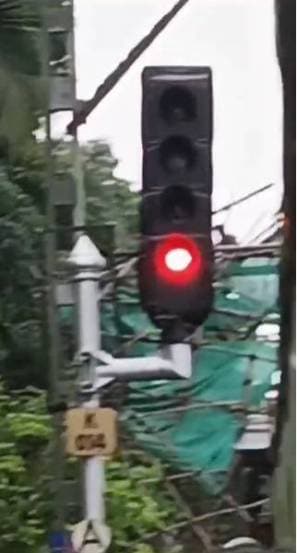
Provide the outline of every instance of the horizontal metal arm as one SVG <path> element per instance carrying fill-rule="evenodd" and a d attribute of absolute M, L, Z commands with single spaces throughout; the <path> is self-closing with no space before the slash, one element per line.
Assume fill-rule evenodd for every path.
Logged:
<path fill-rule="evenodd" d="M 102 351 L 97 352 L 92 356 L 103 363 L 97 366 L 95 370 L 97 378 L 109 377 L 124 381 L 155 380 L 169 380 L 183 378 L 189 378 L 191 375 L 191 346 L 188 344 L 173 344 L 163 349 L 160 356 L 121 358 L 115 358 L 111 355 Z"/>

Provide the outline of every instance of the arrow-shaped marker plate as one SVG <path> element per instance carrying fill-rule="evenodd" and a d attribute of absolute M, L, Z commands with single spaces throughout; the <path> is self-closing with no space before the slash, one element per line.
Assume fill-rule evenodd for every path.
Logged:
<path fill-rule="evenodd" d="M 105 553 L 111 542 L 111 529 L 106 525 L 102 524 L 95 520 L 84 520 L 73 527 L 72 542 L 75 553 Z"/>

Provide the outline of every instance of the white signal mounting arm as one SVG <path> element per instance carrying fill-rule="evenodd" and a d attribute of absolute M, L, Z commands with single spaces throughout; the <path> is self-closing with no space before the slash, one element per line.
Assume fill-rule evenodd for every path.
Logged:
<path fill-rule="evenodd" d="M 140 380 L 185 379 L 190 378 L 192 371 L 192 362 L 191 345 L 183 343 L 175 343 L 162 348 L 160 355 L 146 357 L 116 358 L 109 354 L 103 351 L 98 351 L 90 356 L 101 363 L 95 369 L 95 373 L 98 379 L 107 378 L 112 378 L 123 381 L 134 380 L 132 381 Z"/>

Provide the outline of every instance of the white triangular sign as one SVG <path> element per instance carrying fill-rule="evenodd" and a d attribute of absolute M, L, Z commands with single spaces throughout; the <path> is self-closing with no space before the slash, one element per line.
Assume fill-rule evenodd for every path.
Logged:
<path fill-rule="evenodd" d="M 84 520 L 76 525 L 73 531 L 72 538 L 72 542 L 75 553 L 105 553 L 111 542 L 111 531 L 108 526 L 101 524 L 97 521 L 88 521 Z"/>

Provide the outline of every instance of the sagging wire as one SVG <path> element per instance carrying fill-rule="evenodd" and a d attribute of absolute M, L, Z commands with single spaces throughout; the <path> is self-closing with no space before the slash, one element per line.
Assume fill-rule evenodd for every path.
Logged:
<path fill-rule="evenodd" d="M 160 530 L 146 534 L 139 540 L 133 542 L 133 545 L 144 541 L 148 541 L 162 534 L 167 533 L 171 533 L 174 531 L 179 530 L 193 524 L 201 522 L 215 518 L 219 516 L 236 513 L 239 511 L 243 511 L 255 509 L 263 506 L 269 503 L 269 498 L 265 498 L 253 502 L 241 505 L 237 505 L 236 507 L 223 508 L 219 510 L 209 512 L 192 518 L 193 519 L 182 521 L 177 523 Z"/>

